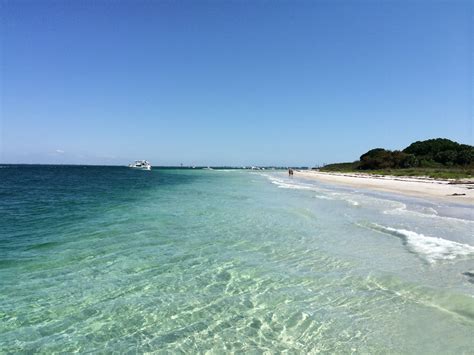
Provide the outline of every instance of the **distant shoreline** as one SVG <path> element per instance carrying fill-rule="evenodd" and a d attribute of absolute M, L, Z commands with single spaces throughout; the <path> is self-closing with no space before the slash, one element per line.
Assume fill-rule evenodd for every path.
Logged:
<path fill-rule="evenodd" d="M 285 166 L 260 166 L 256 167 L 246 166 L 236 166 L 218 165 L 214 166 L 204 165 L 198 165 L 194 166 L 186 165 L 153 165 L 153 168 L 158 169 L 185 169 L 206 169 L 210 168 L 215 169 L 222 169 L 245 170 L 286 170 L 289 168 Z M 118 165 L 116 164 L 112 165 L 102 164 L 80 164 L 66 163 L 62 164 L 56 163 L 1 163 L 0 161 L 0 166 L 25 167 L 34 167 L 38 166 L 43 167 L 43 166 L 58 167 L 109 167 L 128 168 L 128 164 L 122 164 Z M 295 168 L 298 169 L 309 169 L 305 166 Z"/>
<path fill-rule="evenodd" d="M 452 184 L 447 180 L 432 179 L 424 177 L 413 177 L 372 175 L 360 173 L 343 173 L 295 170 L 293 175 L 298 178 L 305 178 L 318 180 L 324 182 L 350 186 L 358 188 L 363 188 L 423 198 L 434 199 L 465 204 L 474 204 L 474 184 L 468 182 Z"/>

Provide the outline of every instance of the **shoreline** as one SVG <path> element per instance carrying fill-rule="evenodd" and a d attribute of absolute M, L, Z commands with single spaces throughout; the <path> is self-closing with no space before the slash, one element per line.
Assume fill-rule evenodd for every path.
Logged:
<path fill-rule="evenodd" d="M 474 204 L 474 184 L 462 183 L 450 184 L 450 181 L 433 179 L 425 177 L 413 177 L 372 175 L 361 173 L 343 173 L 312 171 L 294 170 L 294 176 L 298 178 L 303 178 L 317 180 L 324 182 L 355 187 L 405 195 L 421 198 L 440 200 L 464 204 Z"/>

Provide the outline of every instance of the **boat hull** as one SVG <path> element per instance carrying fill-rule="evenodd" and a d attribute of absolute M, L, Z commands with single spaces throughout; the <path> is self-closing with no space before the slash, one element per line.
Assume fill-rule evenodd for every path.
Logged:
<path fill-rule="evenodd" d="M 136 170 L 151 170 L 151 167 L 150 166 L 146 167 L 140 167 L 130 166 L 128 167 Z"/>

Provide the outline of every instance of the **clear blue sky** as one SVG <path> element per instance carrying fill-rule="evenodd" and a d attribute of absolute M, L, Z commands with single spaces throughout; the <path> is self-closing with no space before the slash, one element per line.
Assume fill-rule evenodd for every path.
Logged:
<path fill-rule="evenodd" d="M 473 113 L 473 48 L 472 1 L 375 1 L 216 1 L 81 1 L 1 0 L 1 121 L 0 163 L 88 163 L 123 164 L 132 159 L 148 159 L 155 165 L 195 164 L 200 165 L 244 165 L 253 164 L 311 165 L 317 163 L 355 160 L 368 149 L 376 147 L 400 149 L 416 140 L 444 137 L 473 145 L 472 117 Z"/>

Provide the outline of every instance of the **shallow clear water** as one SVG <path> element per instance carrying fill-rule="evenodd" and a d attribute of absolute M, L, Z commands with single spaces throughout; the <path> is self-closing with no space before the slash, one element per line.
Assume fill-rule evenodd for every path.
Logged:
<path fill-rule="evenodd" d="M 325 185 L 312 181 L 287 177 L 286 173 L 214 170 L 180 170 L 158 169 L 148 172 L 116 167 L 3 166 L 0 172 L 0 353 L 16 352 L 129 351 L 241 352 L 282 351 L 342 353 L 472 353 L 474 348 L 474 219 L 472 206 L 450 205 Z"/>

